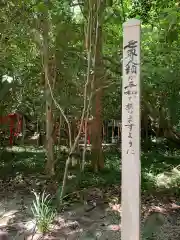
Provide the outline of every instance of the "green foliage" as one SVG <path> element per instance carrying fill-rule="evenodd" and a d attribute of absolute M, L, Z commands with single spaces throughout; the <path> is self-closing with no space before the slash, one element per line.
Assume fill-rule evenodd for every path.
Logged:
<path fill-rule="evenodd" d="M 44 109 L 45 97 L 43 93 L 44 87 L 41 61 L 42 47 L 42 33 L 41 16 L 44 11 L 48 11 L 50 27 L 50 32 L 49 47 L 50 55 L 55 58 L 56 78 L 54 93 L 55 97 L 68 114 L 73 115 L 80 115 L 82 108 L 82 102 L 83 88 L 87 65 L 87 61 L 84 42 L 85 38 L 86 16 L 87 12 L 78 6 L 74 7 L 71 1 L 56 1 L 46 4 L 42 1 L 38 2 L 32 0 L 30 1 L 9 1 L 8 4 L 3 4 L 3 11 L 0 17 L 2 30 L 0 48 L 1 55 L 0 70 L 1 76 L 6 75 L 13 76 L 16 81 L 16 88 L 2 100 L 0 108 L 7 112 L 17 109 L 28 113 L 32 115 L 36 115 L 39 119 L 44 118 Z M 125 18 L 136 17 L 142 19 L 142 72 L 141 77 L 142 81 L 142 94 L 144 99 L 150 102 L 154 109 L 158 109 L 160 106 L 164 108 L 166 118 L 171 120 L 175 128 L 179 127 L 180 108 L 179 81 L 180 70 L 179 65 L 179 30 L 180 14 L 178 8 L 178 1 L 143 1 L 119 1 L 107 1 L 104 17 L 103 34 L 103 56 L 104 71 L 107 76 L 102 82 L 104 87 L 110 83 L 111 87 L 105 87 L 103 103 L 103 115 L 104 119 L 115 118 L 120 118 L 121 104 L 121 77 L 122 73 L 121 69 L 122 49 L 122 24 Z"/>
<path fill-rule="evenodd" d="M 56 0 L 46 4 L 42 1 L 12 1 L 3 4 L 3 10 L 0 16 L 1 29 L 0 54 L 0 76 L 8 75 L 14 78 L 14 88 L 9 84 L 0 82 L 0 112 L 4 114 L 18 110 L 27 113 L 40 121 L 44 121 L 45 103 L 46 97 L 44 91 L 44 76 L 42 68 L 42 13 L 48 10 L 49 32 L 49 49 L 50 59 L 54 64 L 56 78 L 55 79 L 53 93 L 55 98 L 64 110 L 66 114 L 74 117 L 79 117 L 82 111 L 83 99 L 83 88 L 86 76 L 87 62 L 85 43 L 85 36 L 87 20 L 87 7 L 85 2 L 80 6 L 73 7 L 72 1 L 60 1 Z M 135 17 L 142 20 L 141 56 L 142 116 L 148 116 L 151 120 L 151 128 L 159 126 L 160 130 L 168 130 L 179 131 L 180 127 L 180 64 L 179 46 L 180 42 L 179 34 L 180 14 L 178 1 L 134 1 L 108 1 L 104 13 L 102 57 L 104 77 L 102 81 L 103 93 L 103 120 L 121 119 L 122 52 L 123 36 L 122 24 L 125 18 Z M 142 187 L 146 190 L 157 185 L 157 173 L 160 169 L 161 161 L 166 160 L 167 164 L 162 165 L 165 169 L 172 158 L 162 154 L 153 152 L 142 156 L 149 160 L 144 167 L 144 159 L 142 163 L 144 169 L 149 169 L 143 172 L 144 183 Z M 100 176 L 87 171 L 86 177 L 82 179 L 82 185 L 86 186 L 90 183 L 93 185 L 100 184 L 104 185 L 108 182 L 114 183 L 120 181 L 118 177 L 114 181 L 113 174 L 119 175 L 118 162 L 120 158 L 113 156 L 107 156 L 105 169 Z M 179 181 L 177 175 L 173 180 L 171 186 Z M 54 116 L 59 115 L 59 110 L 53 109 Z M 20 161 L 16 161 L 15 166 L 22 165 Z M 7 168 L 5 163 L 1 169 Z M 30 161 L 26 160 L 24 166 Z M 111 165 L 111 160 L 116 167 Z M 14 174 L 15 170 L 11 169 Z"/>
<path fill-rule="evenodd" d="M 15 177 L 19 174 L 21 174 L 24 176 L 28 176 L 31 174 L 38 174 L 42 173 L 44 169 L 45 159 L 45 153 L 42 149 L 38 149 L 34 147 L 30 148 L 31 147 L 12 147 L 14 148 L 10 148 L 2 149 L 0 167 L 0 175 L 2 179 L 6 179 L 7 180 Z"/>
<path fill-rule="evenodd" d="M 55 218 L 55 211 L 52 209 L 50 195 L 45 193 L 45 191 L 44 190 L 42 194 L 34 192 L 35 199 L 33 202 L 32 211 L 33 215 L 36 220 L 37 227 L 40 233 L 46 233 L 50 228 L 51 223 L 52 223 Z"/>

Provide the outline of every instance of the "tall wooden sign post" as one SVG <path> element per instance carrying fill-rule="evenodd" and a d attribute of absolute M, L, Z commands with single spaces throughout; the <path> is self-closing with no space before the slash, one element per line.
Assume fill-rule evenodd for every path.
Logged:
<path fill-rule="evenodd" d="M 140 157 L 140 21 L 135 19 L 131 19 L 123 24 L 123 78 L 122 101 L 122 200 L 122 209 L 121 232 L 121 240 L 140 240 L 140 179 L 141 174 Z"/>

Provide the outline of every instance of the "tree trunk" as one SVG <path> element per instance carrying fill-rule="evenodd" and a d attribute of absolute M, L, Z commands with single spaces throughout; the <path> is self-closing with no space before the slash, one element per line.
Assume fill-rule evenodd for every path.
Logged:
<path fill-rule="evenodd" d="M 53 123 L 52 104 L 52 99 L 50 91 L 50 86 L 52 83 L 49 68 L 49 56 L 48 37 L 49 28 L 48 23 L 48 13 L 47 11 L 44 15 L 44 19 L 43 20 L 44 24 L 43 25 L 43 63 L 45 78 L 45 84 L 46 104 L 46 150 L 47 156 L 46 169 L 46 173 L 50 176 L 54 175 L 54 158 L 53 139 L 52 133 L 53 131 Z"/>
<path fill-rule="evenodd" d="M 59 122 L 59 127 L 58 131 L 59 129 L 58 143 L 58 147 L 60 147 L 61 143 L 61 133 L 62 119 L 62 115 L 60 115 Z"/>
<path fill-rule="evenodd" d="M 97 1 L 97 10 L 96 23 L 97 23 L 95 31 L 96 31 L 96 40 L 95 47 L 96 45 L 95 53 L 94 74 L 94 90 L 98 89 L 100 90 L 96 92 L 93 105 L 93 117 L 92 138 L 92 164 L 94 171 L 98 171 L 98 169 L 103 169 L 104 167 L 104 161 L 102 149 L 102 123 L 103 125 L 102 116 L 102 103 L 103 91 L 101 87 L 102 83 L 103 70 L 102 57 L 102 43 L 103 45 L 102 36 L 102 24 L 101 17 L 103 12 L 104 6 L 102 5 L 105 5 L 98 0 Z"/>
<path fill-rule="evenodd" d="M 52 107 L 52 103 L 51 103 L 47 101 L 46 104 L 46 148 L 47 156 L 46 169 L 46 173 L 51 176 L 54 175 L 54 156 L 53 139 L 52 134 L 53 126 L 53 122 Z"/>

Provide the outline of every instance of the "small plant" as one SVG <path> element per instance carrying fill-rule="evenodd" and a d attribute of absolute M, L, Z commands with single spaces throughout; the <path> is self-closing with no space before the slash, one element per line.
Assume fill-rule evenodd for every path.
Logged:
<path fill-rule="evenodd" d="M 38 231 L 44 234 L 45 233 L 50 229 L 50 225 L 54 219 L 55 217 L 55 212 L 52 207 L 51 204 L 51 199 L 49 194 L 45 194 L 45 192 L 44 190 L 42 194 L 39 193 L 39 194 L 33 191 L 33 192 L 35 196 L 35 200 L 33 201 L 33 205 L 31 208 L 33 214 L 36 221 L 36 226 L 37 224 Z"/>

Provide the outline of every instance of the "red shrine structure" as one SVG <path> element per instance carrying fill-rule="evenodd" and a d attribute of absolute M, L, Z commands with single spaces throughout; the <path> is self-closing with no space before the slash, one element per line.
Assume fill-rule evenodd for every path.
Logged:
<path fill-rule="evenodd" d="M 11 113 L 6 116 L 2 117 L 1 115 L 0 118 L 0 127 L 3 123 L 3 125 L 8 125 L 9 127 L 9 133 L 10 131 L 9 139 L 9 143 L 12 147 L 13 143 L 13 141 L 14 137 L 18 137 L 20 133 L 22 130 L 22 116 L 20 114 L 16 113 Z"/>

